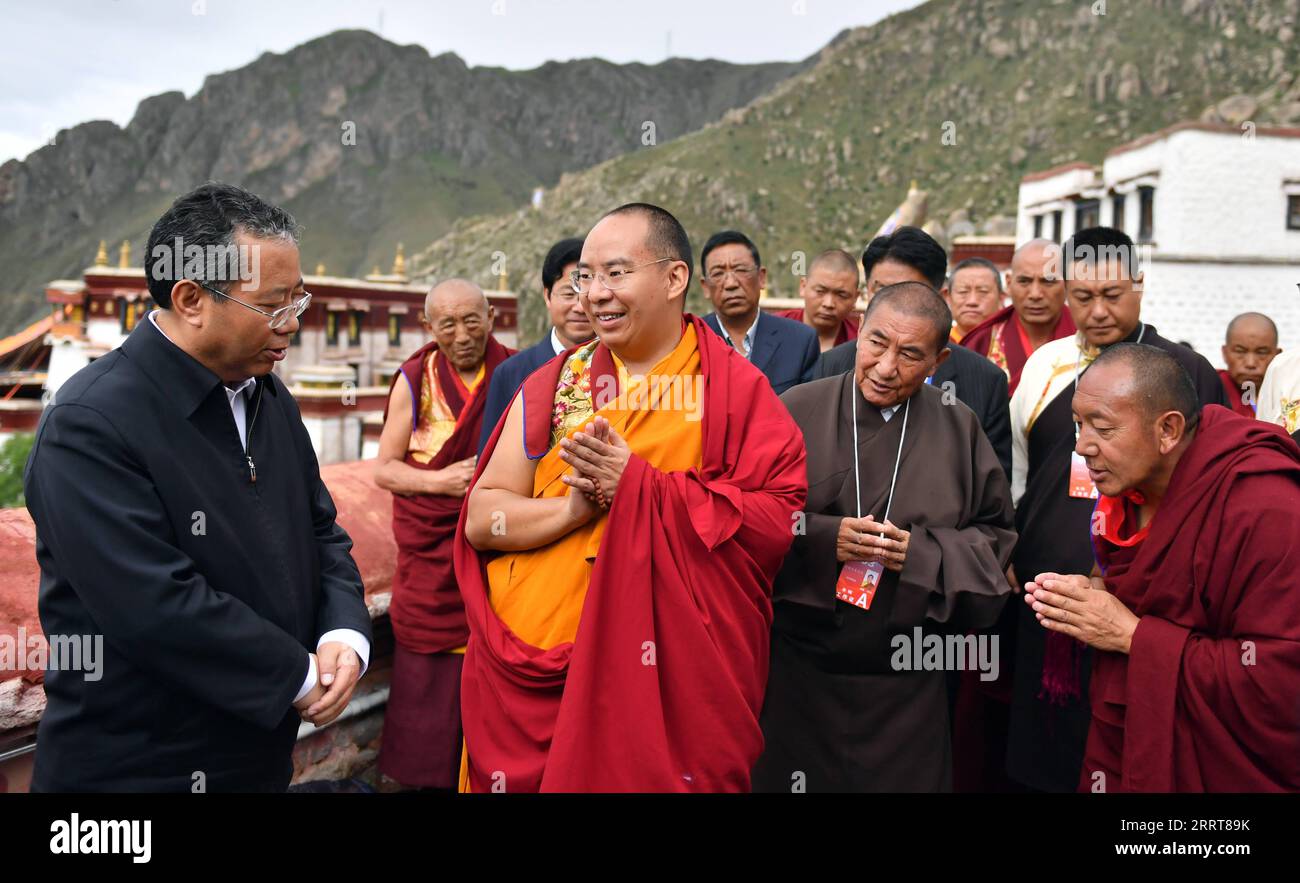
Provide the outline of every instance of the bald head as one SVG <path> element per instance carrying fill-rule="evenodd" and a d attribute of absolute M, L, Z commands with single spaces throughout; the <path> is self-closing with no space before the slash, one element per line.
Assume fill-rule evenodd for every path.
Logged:
<path fill-rule="evenodd" d="M 1190 427 L 1198 421 L 1201 407 L 1192 379 L 1178 361 L 1166 351 L 1148 344 L 1119 343 L 1105 349 L 1092 364 L 1088 371 L 1099 368 L 1114 379 L 1117 371 L 1124 371 L 1127 383 L 1118 383 L 1110 387 L 1116 397 L 1128 396 L 1147 419 L 1171 411 L 1182 413 Z"/>
<path fill-rule="evenodd" d="M 1048 333 L 1056 327 L 1065 306 L 1065 286 L 1061 266 L 1061 248 L 1057 243 L 1044 239 L 1033 239 L 1021 246 L 1014 254 L 1009 269 L 1007 290 L 1018 318 L 1027 329 L 1037 329 L 1042 333 Z"/>
<path fill-rule="evenodd" d="M 823 269 L 831 273 L 837 274 L 850 273 L 856 279 L 858 275 L 858 264 L 855 258 L 847 252 L 841 249 L 829 249 L 815 256 L 808 268 L 809 276 L 816 270 Z"/>
<path fill-rule="evenodd" d="M 1248 390 L 1251 394 L 1250 402 L 1254 402 L 1266 371 L 1273 358 L 1279 353 L 1277 327 L 1269 317 L 1257 312 L 1247 312 L 1234 317 L 1227 327 L 1224 344 L 1221 351 L 1227 371 L 1233 383 L 1244 397 Z"/>
<path fill-rule="evenodd" d="M 469 280 L 458 278 L 453 278 L 439 283 L 430 290 L 425 299 L 425 314 L 432 323 L 436 323 L 439 315 L 449 310 L 456 311 L 461 307 L 472 307 L 480 311 L 485 317 L 490 307 L 488 300 L 481 287 Z"/>
<path fill-rule="evenodd" d="M 944 349 L 949 336 L 953 315 L 941 295 L 925 283 L 907 281 L 887 286 L 877 291 L 869 303 L 864 316 L 864 330 L 873 313 L 886 308 L 904 316 L 923 320 L 934 328 L 933 344 L 935 353 Z"/>
<path fill-rule="evenodd" d="M 462 279 L 450 279 L 437 284 L 426 296 L 422 322 L 432 334 L 444 356 L 462 373 L 477 371 L 483 360 L 487 342 L 493 327 L 494 311 L 482 289 L 475 283 Z"/>
<path fill-rule="evenodd" d="M 1091 479 L 1100 493 L 1113 498 L 1133 489 L 1158 506 L 1165 493 L 1179 459 L 1192 442 L 1202 409 L 1193 382 L 1181 364 L 1166 351 L 1146 344 L 1118 343 L 1106 348 L 1080 378 L 1071 403 L 1078 430 L 1075 452 L 1084 458 Z"/>

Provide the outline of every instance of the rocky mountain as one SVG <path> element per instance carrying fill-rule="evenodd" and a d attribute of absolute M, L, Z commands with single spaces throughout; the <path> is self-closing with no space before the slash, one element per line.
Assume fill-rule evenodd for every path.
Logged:
<path fill-rule="evenodd" d="M 1014 214 L 1019 180 L 1026 173 L 1077 159 L 1099 162 L 1109 148 L 1179 121 L 1200 118 L 1261 124 L 1300 124 L 1300 53 L 1296 39 L 1300 0 L 935 0 L 871 26 L 848 31 L 820 53 L 813 67 L 784 81 L 756 101 L 683 138 L 642 148 L 562 179 L 539 211 L 518 210 L 461 222 L 412 261 L 416 271 L 434 278 L 461 275 L 492 283 L 494 252 L 502 251 L 525 292 L 537 290 L 540 259 L 552 240 L 583 233 L 604 210 L 639 199 L 662 204 L 682 218 L 697 248 L 711 231 L 734 226 L 751 234 L 763 253 L 773 294 L 791 295 L 797 290 L 790 256 L 841 245 L 856 254 L 907 192 L 912 179 L 929 195 L 929 216 L 945 223 L 965 219 L 997 225 L 996 215 Z M 536 338 L 546 323 L 535 297 L 521 306 L 523 338 Z"/>
<path fill-rule="evenodd" d="M 376 263 L 388 271 L 397 241 L 411 246 L 434 240 L 461 217 L 504 211 L 526 203 L 534 187 L 554 184 L 563 173 L 590 166 L 651 142 L 663 145 L 745 104 L 813 62 L 735 65 L 675 58 L 656 65 L 618 65 L 595 59 L 549 64 L 527 71 L 470 67 L 452 53 L 432 57 L 419 45 L 398 45 L 365 31 L 338 31 L 281 54 L 266 54 L 244 68 L 211 76 L 191 99 L 173 91 L 144 100 L 125 129 L 104 120 L 61 131 L 52 144 L 0 167 L 0 334 L 44 312 L 43 285 L 50 279 L 77 274 L 92 261 L 99 240 L 108 239 L 114 259 L 121 239 L 130 239 L 138 262 L 150 224 L 176 195 L 209 179 L 241 184 L 290 208 L 306 228 L 302 259 L 308 271 L 319 263 L 338 275 L 364 274 Z"/>

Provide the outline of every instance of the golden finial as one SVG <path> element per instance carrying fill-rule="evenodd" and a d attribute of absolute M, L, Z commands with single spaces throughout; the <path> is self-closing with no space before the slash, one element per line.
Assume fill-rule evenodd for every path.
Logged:
<path fill-rule="evenodd" d="M 108 262 L 108 258 L 105 240 L 101 240 L 94 261 L 94 266 L 107 266 Z"/>
<path fill-rule="evenodd" d="M 118 265 L 120 269 L 128 269 L 130 266 L 130 245 L 129 240 L 123 240 L 120 247 L 119 254 L 119 263 Z"/>
<path fill-rule="evenodd" d="M 315 275 L 320 276 L 324 276 L 326 271 L 325 265 L 323 262 L 317 264 L 315 270 Z"/>
<path fill-rule="evenodd" d="M 498 291 L 507 291 L 507 284 L 508 276 L 507 271 L 503 269 L 498 275 Z"/>
<path fill-rule="evenodd" d="M 404 249 L 403 244 L 399 242 L 397 245 L 395 258 L 392 269 L 392 275 L 397 276 L 406 276 L 406 263 L 404 255 Z"/>
<path fill-rule="evenodd" d="M 372 267 L 371 275 L 374 276 L 380 276 L 380 269 L 378 263 Z"/>

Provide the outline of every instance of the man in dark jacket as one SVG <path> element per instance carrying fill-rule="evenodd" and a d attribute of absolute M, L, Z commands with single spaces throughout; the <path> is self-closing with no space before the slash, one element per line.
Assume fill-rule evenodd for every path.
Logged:
<path fill-rule="evenodd" d="M 531 347 L 516 353 L 496 368 L 489 385 L 478 449 L 481 454 L 501 417 L 508 409 L 523 381 L 542 365 L 562 352 L 592 339 L 594 331 L 580 304 L 571 279 L 580 259 L 583 242 L 582 238 L 567 238 L 553 245 L 544 260 L 542 271 L 543 297 L 552 325 L 548 335 Z"/>
<path fill-rule="evenodd" d="M 294 221 L 287 213 L 236 187 L 213 183 L 178 199 L 153 228 L 144 260 L 149 291 L 159 307 L 116 349 L 67 380 L 43 415 L 25 474 L 25 492 L 37 534 L 41 623 L 47 637 L 84 635 L 102 637 L 103 657 L 93 678 L 75 670 L 50 670 L 45 679 L 47 706 L 39 728 L 32 789 L 40 791 L 285 790 L 292 775 L 291 753 L 301 719 L 323 726 L 343 711 L 368 660 L 371 631 L 361 581 L 296 404 L 272 369 L 282 358 L 310 297 L 303 289 Z"/>
<path fill-rule="evenodd" d="M 1012 451 L 1006 375 L 981 356 L 956 345 L 949 344 L 950 355 L 941 363 L 930 381 L 933 386 L 948 393 L 974 411 L 1007 476 L 1011 475 Z M 907 281 L 924 282 L 937 290 L 943 283 L 947 257 L 942 247 L 924 231 L 914 227 L 902 227 L 893 233 L 873 239 L 865 249 L 862 258 L 869 297 L 885 286 Z M 838 375 L 852 369 L 855 365 L 857 341 L 849 341 L 822 353 L 812 379 Z"/>

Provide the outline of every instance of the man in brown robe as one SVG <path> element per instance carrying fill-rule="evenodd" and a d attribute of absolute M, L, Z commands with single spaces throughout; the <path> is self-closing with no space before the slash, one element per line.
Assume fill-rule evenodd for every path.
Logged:
<path fill-rule="evenodd" d="M 794 543 L 775 582 L 771 669 L 761 721 L 767 746 L 754 771 L 755 791 L 943 791 L 952 789 L 946 670 L 982 664 L 996 669 L 996 646 L 972 654 L 976 638 L 961 633 L 993 625 L 1011 592 L 1004 574 L 1015 538 L 1007 477 L 971 409 L 925 381 L 948 355 L 945 345 L 952 316 L 937 291 L 922 282 L 905 282 L 880 289 L 868 306 L 859 338 L 855 371 L 797 386 L 782 397 L 803 433 L 808 450 L 808 495 L 805 524 L 796 526 Z M 840 588 L 874 556 L 884 566 L 867 606 L 861 575 L 850 592 Z M 930 651 L 936 644 L 962 650 L 932 659 Z"/>
<path fill-rule="evenodd" d="M 492 338 L 494 312 L 479 286 L 453 278 L 434 287 L 427 297 L 421 323 L 435 338 L 406 361 L 393 379 L 374 475 L 376 484 L 393 493 L 393 527 L 398 553 L 389 612 L 395 640 L 393 670 L 378 766 L 382 774 L 406 787 L 450 789 L 456 785 L 462 744 L 459 709 L 461 672 L 468 628 L 452 564 L 452 540 L 472 472 L 492 371 L 513 352 Z"/>

